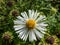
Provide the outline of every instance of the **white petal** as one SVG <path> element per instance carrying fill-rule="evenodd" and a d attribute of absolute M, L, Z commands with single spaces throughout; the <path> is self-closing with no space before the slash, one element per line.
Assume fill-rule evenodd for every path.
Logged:
<path fill-rule="evenodd" d="M 33 19 L 34 14 L 34 10 L 29 10 L 29 18 L 32 19 Z"/>
<path fill-rule="evenodd" d="M 42 30 L 41 29 L 41 33 L 46 34 L 46 32 Z"/>
<path fill-rule="evenodd" d="M 28 37 L 28 33 L 27 33 L 25 38 L 25 42 L 26 41 Z"/>
<path fill-rule="evenodd" d="M 43 22 L 36 25 L 39 27 L 45 27 L 49 25 L 47 24 L 46 24 Z"/>
<path fill-rule="evenodd" d="M 23 33 L 25 33 L 23 40 L 25 40 L 26 42 L 28 35 L 28 31 L 27 30 Z"/>
<path fill-rule="evenodd" d="M 36 17 L 33 18 L 36 20 L 40 13 L 37 13 Z"/>
<path fill-rule="evenodd" d="M 16 17 L 21 21 L 25 22 L 23 21 L 26 21 L 20 16 Z"/>
<path fill-rule="evenodd" d="M 35 41 L 36 39 L 36 37 L 34 31 L 32 31 L 32 36 Z"/>
<path fill-rule="evenodd" d="M 21 39 L 23 39 L 25 34 L 24 32 L 23 35 L 22 34 Z"/>
<path fill-rule="evenodd" d="M 33 18 L 35 19 L 37 16 L 37 9 L 36 11 Z"/>
<path fill-rule="evenodd" d="M 23 28 L 19 33 L 18 38 L 19 36 L 22 40 L 23 39 L 25 30 Z"/>
<path fill-rule="evenodd" d="M 31 18 L 32 11 L 30 9 L 29 12 L 29 18 Z"/>
<path fill-rule="evenodd" d="M 46 28 L 44 27 L 35 27 L 40 30 L 46 31 Z"/>
<path fill-rule="evenodd" d="M 24 40 L 26 33 L 26 29 L 21 37 L 23 40 Z"/>
<path fill-rule="evenodd" d="M 25 25 L 16 25 L 14 26 L 15 30 L 15 31 L 25 27 Z"/>
<path fill-rule="evenodd" d="M 29 41 L 32 41 L 36 40 L 36 37 L 33 31 L 30 31 L 29 34 Z"/>
<path fill-rule="evenodd" d="M 14 24 L 25 24 L 25 23 L 19 20 L 14 20 Z"/>
<path fill-rule="evenodd" d="M 24 35 L 23 33 L 25 32 L 19 32 L 21 33 L 17 36 L 22 39 Z"/>
<path fill-rule="evenodd" d="M 25 12 L 21 13 L 21 15 L 25 18 L 23 19 L 28 19 L 27 13 Z"/>
<path fill-rule="evenodd" d="M 37 37 L 37 38 L 41 38 L 45 35 L 41 33 L 35 29 L 34 31 Z"/>
<path fill-rule="evenodd" d="M 22 30 L 18 30 L 18 31 L 15 32 L 17 33 L 22 33 Z"/>
<path fill-rule="evenodd" d="M 26 27 L 23 28 L 18 30 L 15 32 L 20 34 L 26 30 L 24 30 L 25 28 Z"/>
<path fill-rule="evenodd" d="M 34 10 L 32 10 L 31 18 L 33 18 L 34 14 Z"/>
<path fill-rule="evenodd" d="M 28 33 L 27 35 L 26 33 L 23 39 L 24 40 L 26 41 L 28 37 Z"/>
<path fill-rule="evenodd" d="M 45 32 L 47 29 L 46 28 L 36 27 L 36 29 L 38 29 L 41 33 L 45 34 Z"/>
<path fill-rule="evenodd" d="M 40 13 L 37 12 L 37 9 L 34 16 L 34 20 L 36 20 L 36 19 L 39 15 Z"/>
<path fill-rule="evenodd" d="M 20 38 L 26 41 L 28 36 L 28 34 L 26 33 L 28 33 L 26 28 L 24 28 L 24 30 L 23 28 L 21 32 L 20 30 L 19 36 Z"/>
<path fill-rule="evenodd" d="M 39 16 L 41 17 L 37 17 L 39 18 L 35 21 L 37 22 L 43 20 L 45 20 L 46 17 L 42 15 Z"/>
<path fill-rule="evenodd" d="M 33 41 L 32 33 L 33 32 L 29 31 L 29 41 Z"/>

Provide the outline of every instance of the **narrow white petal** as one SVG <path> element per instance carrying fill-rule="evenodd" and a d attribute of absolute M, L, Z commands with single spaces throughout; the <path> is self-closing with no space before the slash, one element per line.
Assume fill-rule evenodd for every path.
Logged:
<path fill-rule="evenodd" d="M 35 37 L 34 31 L 30 31 L 29 34 L 29 41 L 33 41 L 36 40 L 36 35 Z"/>
<path fill-rule="evenodd" d="M 17 36 L 22 39 L 22 35 L 23 36 L 25 35 L 23 33 L 25 32 L 22 32 Z"/>
<path fill-rule="evenodd" d="M 42 30 L 41 29 L 41 33 L 46 34 L 46 32 Z"/>
<path fill-rule="evenodd" d="M 15 31 L 19 30 L 21 28 L 15 28 Z"/>
<path fill-rule="evenodd" d="M 29 12 L 29 18 L 31 18 L 32 11 L 30 9 Z"/>
<path fill-rule="evenodd" d="M 16 17 L 21 21 L 25 22 L 23 21 L 25 21 L 24 18 L 23 18 L 20 16 Z"/>
<path fill-rule="evenodd" d="M 45 35 L 41 33 L 35 29 L 34 31 L 37 37 L 37 38 L 41 38 Z"/>
<path fill-rule="evenodd" d="M 22 28 L 22 29 L 16 31 L 16 33 L 19 33 L 20 34 L 25 31 L 24 29 L 26 28 Z"/>
<path fill-rule="evenodd" d="M 14 26 L 15 30 L 15 31 L 21 29 L 25 27 L 25 25 L 16 25 Z"/>
<path fill-rule="evenodd" d="M 26 41 L 28 36 L 27 33 L 28 33 L 26 28 L 20 30 L 23 30 L 21 31 L 20 31 L 19 36 L 20 38 Z M 26 36 L 27 36 L 27 37 L 26 38 Z"/>
<path fill-rule="evenodd" d="M 34 31 L 32 31 L 32 36 L 35 41 L 36 39 L 36 37 Z"/>
<path fill-rule="evenodd" d="M 37 17 L 39 18 L 35 21 L 37 22 L 43 20 L 45 20 L 46 17 L 42 15 L 39 16 L 41 17 Z"/>
<path fill-rule="evenodd" d="M 20 29 L 19 31 L 16 31 L 16 33 L 20 33 Z"/>
<path fill-rule="evenodd" d="M 47 24 L 46 24 L 42 22 L 42 23 L 37 24 L 38 27 L 45 27 L 49 25 Z"/>
<path fill-rule="evenodd" d="M 18 31 L 15 32 L 17 33 L 22 33 L 22 30 L 18 30 Z"/>
<path fill-rule="evenodd" d="M 20 31 L 19 34 L 20 38 L 22 35 L 23 37 L 24 31 Z"/>
<path fill-rule="evenodd" d="M 20 37 L 24 39 L 22 40 L 25 40 L 26 30 L 25 30 L 22 37 Z"/>
<path fill-rule="evenodd" d="M 29 18 L 31 19 L 35 18 L 33 17 L 34 15 L 34 10 L 29 10 Z"/>
<path fill-rule="evenodd" d="M 22 15 L 24 19 L 28 19 L 27 13 L 25 12 L 21 13 L 21 15 Z"/>
<path fill-rule="evenodd" d="M 37 9 L 36 11 L 33 18 L 35 19 L 37 16 Z"/>
<path fill-rule="evenodd" d="M 27 30 L 23 33 L 25 33 L 23 40 L 25 40 L 26 42 L 28 35 L 28 31 Z"/>
<path fill-rule="evenodd" d="M 35 27 L 40 30 L 46 31 L 46 28 L 44 27 L 37 27 L 39 26 Z"/>
<path fill-rule="evenodd" d="M 22 34 L 21 39 L 25 39 L 24 38 L 25 33 L 23 33 L 23 36 Z"/>
<path fill-rule="evenodd" d="M 33 19 L 34 17 L 33 18 L 34 14 L 34 10 L 31 10 L 31 15 L 30 19 Z"/>
<path fill-rule="evenodd" d="M 28 37 L 28 33 L 27 33 L 25 38 L 25 42 L 26 41 Z"/>
<path fill-rule="evenodd" d="M 34 10 L 32 10 L 32 15 L 31 13 L 32 16 L 30 17 L 35 18 L 33 17 L 34 15 Z"/>
<path fill-rule="evenodd" d="M 36 27 L 36 29 L 38 29 L 41 33 L 45 34 L 46 28 L 45 29 L 40 27 Z"/>
<path fill-rule="evenodd" d="M 29 31 L 29 41 L 33 41 L 32 32 L 33 31 Z"/>
<path fill-rule="evenodd" d="M 22 29 L 19 34 L 18 36 L 22 39 L 23 39 L 25 30 L 23 29 Z"/>
<path fill-rule="evenodd" d="M 34 20 L 36 20 L 36 19 L 39 15 L 40 13 L 37 12 L 37 9 L 34 16 Z"/>
<path fill-rule="evenodd" d="M 38 14 L 35 14 L 34 19 L 36 20 L 40 13 L 36 13 Z"/>
<path fill-rule="evenodd" d="M 19 20 L 14 20 L 14 24 L 25 24 L 25 23 Z"/>

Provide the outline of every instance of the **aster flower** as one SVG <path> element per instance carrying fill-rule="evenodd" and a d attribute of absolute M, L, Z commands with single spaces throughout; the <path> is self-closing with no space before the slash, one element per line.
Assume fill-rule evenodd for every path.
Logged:
<path fill-rule="evenodd" d="M 25 42 L 28 38 L 30 42 L 31 42 L 38 39 L 42 38 L 44 36 L 46 29 L 47 31 L 46 26 L 49 24 L 46 24 L 45 19 L 46 21 L 46 17 L 43 15 L 42 15 L 36 11 L 36 12 L 33 10 L 29 10 L 28 13 L 24 12 L 21 13 L 21 16 L 18 16 L 16 20 L 14 20 L 14 28 L 16 32 L 16 33 L 20 34 L 18 36 L 19 38 L 24 40 Z"/>

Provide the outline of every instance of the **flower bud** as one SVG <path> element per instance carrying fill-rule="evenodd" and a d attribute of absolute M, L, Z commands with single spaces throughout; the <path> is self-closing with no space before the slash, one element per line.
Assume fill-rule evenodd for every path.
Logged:
<path fill-rule="evenodd" d="M 8 31 L 4 33 L 2 37 L 4 41 L 5 40 L 11 42 L 13 38 L 13 36 L 11 32 Z"/>
<path fill-rule="evenodd" d="M 48 36 L 46 39 L 47 44 L 57 45 L 59 41 L 60 40 L 56 37 L 58 36 L 52 35 L 54 36 Z"/>
<path fill-rule="evenodd" d="M 55 43 L 54 42 L 54 38 L 52 36 L 48 36 L 50 37 L 47 37 L 46 41 L 51 44 Z"/>
<path fill-rule="evenodd" d="M 12 1 L 8 1 L 7 4 L 7 6 L 12 7 L 13 6 L 13 2 Z"/>
<path fill-rule="evenodd" d="M 17 16 L 20 14 L 16 11 L 14 11 L 13 10 L 12 15 Z"/>
<path fill-rule="evenodd" d="M 10 13 L 10 15 L 14 16 L 14 17 L 19 15 L 19 11 L 15 10 L 12 10 Z"/>
<path fill-rule="evenodd" d="M 56 8 L 52 7 L 50 11 L 51 11 L 52 14 L 56 14 L 57 10 Z"/>

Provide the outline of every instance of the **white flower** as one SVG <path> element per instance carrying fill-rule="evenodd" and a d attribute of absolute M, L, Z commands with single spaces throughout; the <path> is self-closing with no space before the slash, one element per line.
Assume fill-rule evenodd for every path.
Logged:
<path fill-rule="evenodd" d="M 24 40 L 25 42 L 28 38 L 30 42 L 31 41 L 37 40 L 37 37 L 39 39 L 43 37 L 45 33 L 45 32 L 47 29 L 46 28 L 47 24 L 46 23 L 44 20 L 46 20 L 46 17 L 43 15 L 39 15 L 41 14 L 36 11 L 35 13 L 34 10 L 29 10 L 28 13 L 24 12 L 21 13 L 21 16 L 18 16 L 16 20 L 14 20 L 14 28 L 16 32 L 16 33 L 20 34 L 18 36 L 19 38 Z"/>

